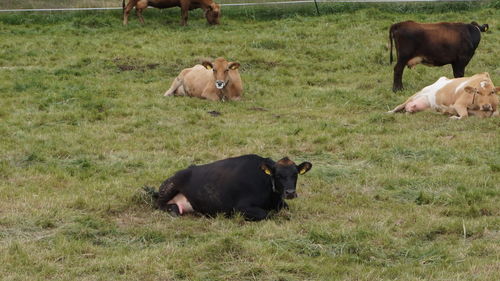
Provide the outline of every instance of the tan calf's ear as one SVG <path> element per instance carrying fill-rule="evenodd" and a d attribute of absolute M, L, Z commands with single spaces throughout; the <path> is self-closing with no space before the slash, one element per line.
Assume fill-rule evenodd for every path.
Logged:
<path fill-rule="evenodd" d="M 312 168 L 312 164 L 309 162 L 305 162 L 301 163 L 301 164 L 297 166 L 298 172 L 301 175 L 305 174 L 307 172 Z"/>
<path fill-rule="evenodd" d="M 230 63 L 229 63 L 228 67 L 229 69 L 234 70 L 238 69 L 240 67 L 240 63 L 236 62 L 232 62 Z"/>
<path fill-rule="evenodd" d="M 211 70 L 213 69 L 213 66 L 211 62 L 207 61 L 203 61 L 202 64 L 206 69 Z"/>
<path fill-rule="evenodd" d="M 476 92 L 476 89 L 470 86 L 466 86 L 464 89 L 465 92 L 473 94 Z"/>

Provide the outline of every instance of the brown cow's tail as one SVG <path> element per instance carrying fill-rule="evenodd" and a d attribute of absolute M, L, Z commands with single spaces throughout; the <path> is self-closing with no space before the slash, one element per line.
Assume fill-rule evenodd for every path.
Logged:
<path fill-rule="evenodd" d="M 475 26 L 477 26 L 480 30 L 481 32 L 485 32 L 489 29 L 489 25 L 488 24 L 484 24 L 480 26 L 477 22 L 474 21 L 470 23 Z"/>
<path fill-rule="evenodd" d="M 392 64 L 393 60 L 393 36 L 394 26 L 393 24 L 390 28 L 389 33 L 390 49 L 390 64 Z"/>
<path fill-rule="evenodd" d="M 125 6 L 125 0 L 122 0 L 122 9 L 124 12 Z"/>

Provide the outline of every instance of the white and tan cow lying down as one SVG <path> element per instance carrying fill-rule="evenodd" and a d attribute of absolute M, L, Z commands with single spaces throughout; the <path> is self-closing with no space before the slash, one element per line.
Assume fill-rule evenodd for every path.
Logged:
<path fill-rule="evenodd" d="M 470 115 L 475 115 L 483 117 L 499 116 L 498 108 L 499 100 L 497 93 L 500 93 L 500 87 L 495 87 L 492 82 L 488 73 L 484 72 L 470 77 L 466 77 L 451 79 L 444 77 L 439 78 L 434 84 L 426 87 L 412 96 L 403 103 L 387 113 L 405 112 L 412 113 L 424 110 L 430 108 L 442 113 L 450 115 L 454 119 L 461 119 Z"/>
<path fill-rule="evenodd" d="M 241 78 L 238 69 L 240 65 L 238 62 L 229 62 L 220 57 L 212 62 L 208 61 L 203 61 L 201 65 L 196 65 L 193 67 L 182 70 L 180 74 L 175 78 L 171 86 L 163 96 L 182 95 L 212 100 L 216 101 L 219 100 L 240 100 L 243 90 Z"/>

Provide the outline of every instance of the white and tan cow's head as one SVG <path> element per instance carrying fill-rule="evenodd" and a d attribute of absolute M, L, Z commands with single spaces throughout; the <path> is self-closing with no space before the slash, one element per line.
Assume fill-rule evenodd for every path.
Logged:
<path fill-rule="evenodd" d="M 470 86 L 465 86 L 464 91 L 469 95 L 471 95 L 471 104 L 467 107 L 472 110 L 478 110 L 487 113 L 493 113 L 497 111 L 499 102 L 498 93 L 500 93 L 500 87 L 495 87 L 490 79 L 483 79 L 476 87 Z"/>
<path fill-rule="evenodd" d="M 229 73 L 231 71 L 237 70 L 240 66 L 240 63 L 236 62 L 227 62 L 224 58 L 220 57 L 212 62 L 208 61 L 203 61 L 202 64 L 206 69 L 214 71 L 213 72 L 215 84 L 215 87 L 220 90 L 227 86 L 230 78 Z"/>

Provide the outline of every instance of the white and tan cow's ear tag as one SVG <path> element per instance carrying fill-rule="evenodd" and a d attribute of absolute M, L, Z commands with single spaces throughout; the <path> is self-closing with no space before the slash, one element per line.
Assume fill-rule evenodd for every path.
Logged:
<path fill-rule="evenodd" d="M 212 67 L 209 65 L 205 65 L 205 68 L 209 70 L 212 70 Z"/>

